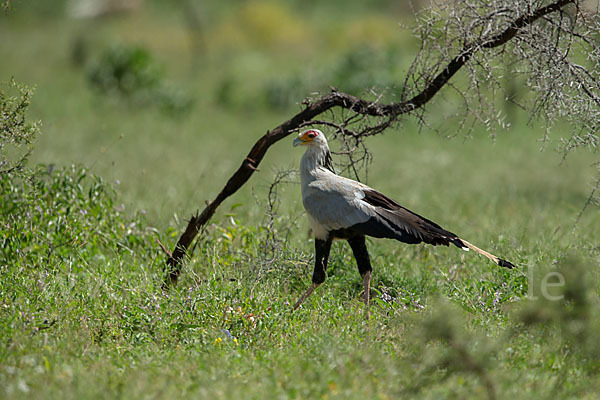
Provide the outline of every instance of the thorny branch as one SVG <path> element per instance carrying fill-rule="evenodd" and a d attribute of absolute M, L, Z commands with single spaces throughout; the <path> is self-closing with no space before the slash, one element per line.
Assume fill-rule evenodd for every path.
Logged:
<path fill-rule="evenodd" d="M 295 170 L 281 170 L 276 173 L 274 180 L 270 183 L 267 196 L 266 213 L 267 222 L 266 226 L 267 230 L 267 236 L 263 246 L 263 256 L 267 265 L 273 262 L 277 259 L 276 254 L 281 251 L 284 244 L 278 237 L 275 226 L 277 212 L 279 205 L 278 189 L 282 183 L 290 183 L 289 179 L 295 174 Z M 289 229 L 288 233 L 284 236 L 286 241 L 289 237 Z"/>
<path fill-rule="evenodd" d="M 543 0 L 516 0 L 509 5 L 503 0 L 469 0 L 465 2 L 445 2 L 441 8 L 422 15 L 416 30 L 421 40 L 421 46 L 404 82 L 399 102 L 384 103 L 379 95 L 373 100 L 358 97 L 333 89 L 327 95 L 303 101 L 303 109 L 291 118 L 263 135 L 255 144 L 215 199 L 207 205 L 201 213 L 192 217 L 167 261 L 168 269 L 165 285 L 176 283 L 181 271 L 181 265 L 189 247 L 201 229 L 213 215 L 220 204 L 245 184 L 257 168 L 270 146 L 305 126 L 321 125 L 333 128 L 335 136 L 342 141 L 344 153 L 350 157 L 346 168 L 355 168 L 357 162 L 367 162 L 370 156 L 363 142 L 364 137 L 380 134 L 407 114 L 413 115 L 420 121 L 424 121 L 423 107 L 439 92 L 460 69 L 466 66 L 470 82 L 467 92 L 463 91 L 467 114 L 471 103 L 476 103 L 476 120 L 486 125 L 496 116 L 486 117 L 484 111 L 489 107 L 484 101 L 488 90 L 492 97 L 499 86 L 496 75 L 502 72 L 490 61 L 495 58 L 503 60 L 511 56 L 518 60 L 507 65 L 527 78 L 527 85 L 540 96 L 533 110 L 550 122 L 565 116 L 594 135 L 600 117 L 597 107 L 592 111 L 589 100 L 596 105 L 599 79 L 597 71 L 582 70 L 567 57 L 575 40 L 590 47 L 591 56 L 600 57 L 590 34 L 600 31 L 598 25 L 580 23 L 575 27 L 575 20 L 586 20 L 577 0 L 556 0 L 542 7 Z M 571 115 L 574 101 L 586 114 L 586 118 Z M 567 36 L 567 50 L 555 45 L 564 41 Z M 579 25 L 583 27 L 592 26 L 589 31 L 577 30 Z M 330 118 L 315 120 L 326 113 Z M 570 18 L 563 18 L 563 13 L 569 13 Z M 485 89 L 491 80 L 492 89 Z M 352 171 L 358 177 L 357 170 Z"/>
<path fill-rule="evenodd" d="M 599 176 L 596 180 L 595 185 L 587 198 L 585 203 L 584 205 L 578 214 L 573 225 L 572 230 L 574 231 L 579 223 L 584 213 L 589 206 L 593 203 L 596 198 L 596 194 L 600 189 L 600 178 Z M 600 166 L 597 166 L 599 169 L 600 171 Z"/>

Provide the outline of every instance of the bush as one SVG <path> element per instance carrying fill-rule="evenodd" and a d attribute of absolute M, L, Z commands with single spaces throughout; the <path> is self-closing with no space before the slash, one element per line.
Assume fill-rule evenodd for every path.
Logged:
<path fill-rule="evenodd" d="M 164 77 L 164 71 L 156 64 L 147 50 L 138 46 L 120 46 L 114 46 L 104 51 L 97 63 L 94 64 L 90 70 L 89 77 L 90 83 L 99 89 L 104 92 L 117 92 L 126 96 L 130 96 L 141 91 L 154 89 L 158 86 Z"/>
<path fill-rule="evenodd" d="M 0 178 L 0 266 L 15 265 L 25 268 L 46 268 L 51 265 L 61 265 L 78 257 L 87 252 L 98 254 L 103 249 L 112 248 L 116 251 L 129 251 L 145 241 L 146 235 L 141 215 L 128 220 L 122 213 L 122 207 L 116 207 L 115 191 L 100 178 L 89 174 L 85 168 L 73 166 L 56 170 L 51 166 L 39 165 L 32 169 L 27 166 L 27 156 L 39 131 L 40 122 L 28 122 L 26 114 L 32 94 L 32 90 L 12 80 L 5 86 L 17 90 L 17 94 L 10 96 L 0 89 L 0 160 L 2 168 Z M 12 161 L 15 157 L 13 153 L 18 153 L 17 161 Z"/>
<path fill-rule="evenodd" d="M 8 83 L 0 84 L 0 174 L 5 174 L 15 170 L 22 169 L 31 150 L 35 138 L 39 132 L 40 127 L 40 123 L 27 121 L 26 112 L 33 94 L 33 90 L 24 85 L 18 83 L 11 79 Z"/>
<path fill-rule="evenodd" d="M 139 105 L 155 105 L 170 113 L 181 113 L 189 110 L 192 103 L 191 97 L 181 90 L 175 89 L 164 83 L 164 71 L 153 58 L 148 50 L 140 46 L 122 45 L 115 45 L 105 50 L 96 61 L 89 67 L 88 80 L 92 86 L 99 90 L 101 94 L 117 96 Z"/>
<path fill-rule="evenodd" d="M 0 175 L 0 240 L 2 247 L 0 254 L 0 265 L 20 265 L 25 268 L 51 268 L 55 266 L 67 264 L 78 265 L 72 262 L 80 258 L 89 259 L 109 249 L 119 252 L 143 251 L 147 236 L 142 214 L 128 220 L 123 214 L 123 207 L 116 204 L 116 196 L 114 190 L 100 178 L 89 174 L 85 168 L 74 166 L 58 170 L 40 165 L 26 178 L 9 174 Z"/>

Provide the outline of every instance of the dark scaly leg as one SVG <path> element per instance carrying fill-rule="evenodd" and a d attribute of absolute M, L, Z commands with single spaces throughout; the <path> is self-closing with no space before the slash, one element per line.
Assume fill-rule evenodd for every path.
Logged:
<path fill-rule="evenodd" d="M 351 247 L 358 266 L 359 272 L 363 278 L 364 296 L 364 302 L 368 307 L 370 300 L 370 284 L 372 272 L 372 268 L 368 251 L 366 245 L 365 236 L 359 236 L 347 240 Z"/>
<path fill-rule="evenodd" d="M 312 280 L 313 284 L 311 286 L 295 304 L 292 311 L 296 310 L 313 292 L 319 285 L 325 281 L 326 277 L 326 272 L 329 255 L 332 242 L 332 238 L 328 238 L 325 240 L 315 239 L 315 265 Z"/>

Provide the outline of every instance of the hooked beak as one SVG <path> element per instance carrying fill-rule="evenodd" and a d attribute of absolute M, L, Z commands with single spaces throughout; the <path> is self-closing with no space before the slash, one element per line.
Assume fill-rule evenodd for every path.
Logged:
<path fill-rule="evenodd" d="M 293 147 L 297 147 L 296 146 L 304 144 L 304 141 L 303 141 L 298 137 L 297 136 L 293 142 Z"/>

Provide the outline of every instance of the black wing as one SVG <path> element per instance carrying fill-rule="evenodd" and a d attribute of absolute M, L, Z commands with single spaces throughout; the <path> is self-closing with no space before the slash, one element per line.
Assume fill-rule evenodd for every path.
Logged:
<path fill-rule="evenodd" d="M 436 223 L 413 212 L 403 207 L 392 199 L 377 191 L 370 189 L 363 189 L 365 197 L 361 200 L 375 207 L 376 215 L 365 222 L 352 226 L 352 229 L 362 234 L 380 238 L 390 238 L 411 244 L 415 244 L 423 242 L 433 245 L 443 245 L 447 246 L 451 243 L 460 248 L 467 248 L 457 235 L 444 229 Z"/>

